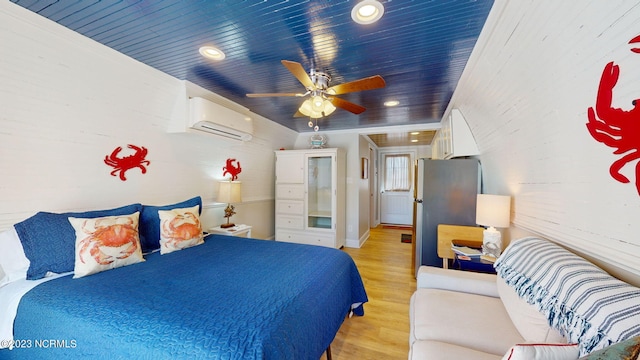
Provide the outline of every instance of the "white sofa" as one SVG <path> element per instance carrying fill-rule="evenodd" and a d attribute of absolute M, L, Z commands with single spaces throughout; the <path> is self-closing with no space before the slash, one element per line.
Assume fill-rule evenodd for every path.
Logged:
<path fill-rule="evenodd" d="M 640 301 L 637 295 L 626 302 L 621 302 L 612 309 L 604 309 L 594 318 L 589 318 L 580 307 L 569 300 L 562 304 L 539 284 L 544 284 L 543 278 L 539 283 L 534 281 L 537 273 L 554 274 L 553 281 L 561 281 L 566 274 L 564 285 L 569 290 L 578 290 L 569 281 L 586 273 L 595 273 L 599 277 L 596 283 L 617 284 L 631 293 L 638 289 L 613 278 L 606 278 L 607 274 L 585 260 L 555 245 L 551 245 L 551 250 L 566 258 L 569 266 L 550 258 L 549 251 L 531 250 L 531 245 L 550 247 L 537 239 L 533 241 L 524 241 L 507 255 L 508 249 L 499 260 L 504 262 L 505 268 L 501 276 L 422 266 L 419 270 L 417 280 L 417 289 L 410 300 L 410 360 L 427 359 L 487 359 L 517 358 L 507 355 L 518 348 L 515 344 L 555 344 L 545 348 L 566 352 L 561 356 L 545 356 L 537 358 L 573 359 L 630 337 L 639 335 L 639 331 L 620 330 L 622 326 L 632 327 L 640 322 L 640 307 L 634 308 Z M 603 311 L 618 311 L 616 306 L 631 308 L 627 326 L 618 322 L 610 329 L 598 324 L 599 318 L 603 323 L 611 320 Z M 513 263 L 531 262 L 530 266 L 535 265 L 534 274 L 523 274 L 507 266 L 509 261 Z M 601 294 L 594 297 L 586 297 L 586 301 L 596 304 L 602 299 L 610 299 L 612 294 Z M 578 266 L 573 275 L 565 269 Z M 545 309 L 551 309 L 553 316 L 545 313 Z M 618 336 L 618 332 L 626 332 L 625 337 Z M 554 327 L 550 327 L 548 317 L 554 323 Z M 589 331 L 596 331 L 597 336 L 592 336 Z M 533 304 L 529 304 L 524 298 L 530 299 Z M 570 346 L 559 346 L 568 343 L 574 344 Z M 557 313 L 569 312 L 569 316 Z M 530 354 L 523 358 L 535 358 Z M 572 332 L 572 327 L 581 328 Z M 587 291 L 581 287 L 578 291 Z M 578 298 L 584 300 L 584 296 Z"/>
<path fill-rule="evenodd" d="M 418 273 L 417 291 L 412 295 L 410 307 L 410 350 L 409 359 L 476 359 L 480 360 L 501 359 L 514 344 L 527 342 L 546 343 L 566 343 L 565 339 L 555 330 L 548 326 L 545 318 L 533 306 L 528 304 L 495 275 L 459 271 L 422 266 Z"/>

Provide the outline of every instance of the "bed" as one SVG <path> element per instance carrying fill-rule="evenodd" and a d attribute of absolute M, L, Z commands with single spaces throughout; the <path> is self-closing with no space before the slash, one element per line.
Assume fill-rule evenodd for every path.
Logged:
<path fill-rule="evenodd" d="M 363 304 L 367 298 L 358 270 L 349 255 L 339 250 L 322 247 L 242 238 L 211 234 L 205 237 L 202 244 L 169 254 L 162 254 L 158 251 L 146 254 L 142 262 L 77 278 L 71 274 L 61 275 L 48 281 L 42 279 L 20 299 L 13 327 L 13 349 L 0 349 L 0 359 L 104 358 L 195 359 L 200 358 L 223 359 L 319 359 L 332 342 L 344 319 L 352 313 L 363 315 Z M 1 292 L 31 280 L 20 280 L 0 288 Z"/>

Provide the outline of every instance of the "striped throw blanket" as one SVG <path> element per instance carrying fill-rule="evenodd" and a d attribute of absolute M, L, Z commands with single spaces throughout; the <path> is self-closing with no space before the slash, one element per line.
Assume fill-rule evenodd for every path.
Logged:
<path fill-rule="evenodd" d="M 640 335 L 640 289 L 614 278 L 604 271 L 586 260 L 549 241 L 533 237 L 528 237 L 512 242 L 495 264 L 498 275 L 518 293 L 520 297 L 538 308 L 547 318 L 550 325 L 558 330 L 570 342 L 579 343 L 581 356 L 623 340 Z"/>

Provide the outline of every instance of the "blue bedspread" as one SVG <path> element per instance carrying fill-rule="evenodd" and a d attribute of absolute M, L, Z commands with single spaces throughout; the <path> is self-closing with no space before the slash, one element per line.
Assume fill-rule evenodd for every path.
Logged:
<path fill-rule="evenodd" d="M 0 358 L 17 359 L 194 359 L 201 358 L 224 359 L 319 359 L 334 337 L 353 304 L 367 302 L 367 297 L 358 271 L 350 256 L 339 250 L 320 247 L 215 235 L 209 235 L 203 245 L 164 255 L 154 253 L 147 256 L 145 262 L 77 279 L 68 276 L 39 285 L 24 296 L 20 304 L 14 327 L 15 339 L 25 345 L 30 341 L 30 348 L 18 348 L 0 351 Z M 362 314 L 362 307 L 358 307 L 355 314 Z"/>

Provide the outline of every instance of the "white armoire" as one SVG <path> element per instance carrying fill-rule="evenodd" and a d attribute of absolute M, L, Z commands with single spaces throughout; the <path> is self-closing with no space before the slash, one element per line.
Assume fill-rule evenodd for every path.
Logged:
<path fill-rule="evenodd" d="M 322 149 L 288 150 L 276 151 L 275 232 L 275 241 L 281 241 L 340 248 L 345 245 L 345 172 L 345 152 L 338 148 Z"/>

